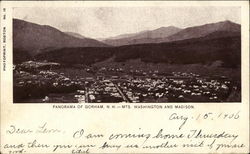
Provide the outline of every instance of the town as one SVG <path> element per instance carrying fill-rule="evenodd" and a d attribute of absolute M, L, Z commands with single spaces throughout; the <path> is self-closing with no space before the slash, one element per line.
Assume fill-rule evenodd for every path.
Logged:
<path fill-rule="evenodd" d="M 201 76 L 198 74 L 183 72 L 174 72 L 168 73 L 157 70 L 152 71 L 138 70 L 125 70 L 122 68 L 111 68 L 101 67 L 94 70 L 89 67 L 83 68 L 87 72 L 92 72 L 91 76 L 69 76 L 62 72 L 60 73 L 56 71 L 61 66 L 57 63 L 47 63 L 30 61 L 20 64 L 14 66 L 14 101 L 21 102 L 68 103 L 151 103 L 178 102 L 219 102 L 226 101 L 233 94 L 240 90 L 232 81 L 224 76 L 217 76 L 211 77 Z"/>

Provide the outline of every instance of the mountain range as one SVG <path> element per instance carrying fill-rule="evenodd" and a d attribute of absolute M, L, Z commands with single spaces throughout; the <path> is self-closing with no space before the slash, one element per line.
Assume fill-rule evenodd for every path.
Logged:
<path fill-rule="evenodd" d="M 162 27 L 154 30 L 148 31 L 144 31 L 137 33 L 124 35 L 120 35 L 116 37 L 113 37 L 103 40 L 104 43 L 114 46 L 118 46 L 136 44 L 154 43 L 169 42 L 173 41 L 189 39 L 194 38 L 203 37 L 211 33 L 224 31 L 223 32 L 227 35 L 229 34 L 227 33 L 234 33 L 235 35 L 239 35 L 240 30 L 241 26 L 240 25 L 227 20 L 227 21 L 218 22 L 216 23 L 212 23 L 199 26 L 191 27 L 190 27 L 183 29 L 176 27 L 172 26 L 166 27 Z"/>
<path fill-rule="evenodd" d="M 170 27 L 163 27 L 153 30 L 144 31 L 137 33 L 128 34 L 120 35 L 103 40 L 104 43 L 114 46 L 119 46 L 124 45 L 135 44 L 152 43 L 156 43 L 151 41 L 154 39 L 156 39 L 170 36 L 182 30 L 182 29 L 172 26 L 168 26 Z"/>
<path fill-rule="evenodd" d="M 124 62 L 133 59 L 139 59 L 144 62 L 156 63 L 179 64 L 193 64 L 195 63 L 210 64 L 216 61 L 222 62 L 223 66 L 232 67 L 238 67 L 241 62 L 241 25 L 229 21 L 225 21 L 186 28 L 184 29 L 172 26 L 159 28 L 154 30 L 150 30 L 129 34 L 125 34 L 106 39 L 102 42 L 94 39 L 88 38 L 80 34 L 69 32 L 63 32 L 50 26 L 36 24 L 17 19 L 13 19 L 13 53 L 14 64 L 29 60 L 43 60 L 57 62 L 65 64 L 92 64 L 110 59 L 114 62 Z"/>
<path fill-rule="evenodd" d="M 150 63 L 180 64 L 200 64 L 209 65 L 215 62 L 215 61 L 219 61 L 223 66 L 227 67 L 234 68 L 239 66 L 241 62 L 241 40 L 239 36 L 231 36 L 215 38 L 208 36 L 206 37 L 189 39 L 172 42 L 162 43 L 145 44 L 131 45 L 115 47 L 90 47 L 68 48 L 64 48 L 55 50 L 48 52 L 38 54 L 35 58 L 38 60 L 44 60 L 56 62 L 67 65 L 78 64 L 82 64 L 89 65 L 111 59 L 110 63 L 125 62 L 129 60 L 138 59 L 143 62 Z"/>

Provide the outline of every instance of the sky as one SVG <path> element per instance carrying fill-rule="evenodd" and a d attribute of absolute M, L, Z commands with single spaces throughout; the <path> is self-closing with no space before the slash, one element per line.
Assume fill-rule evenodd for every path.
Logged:
<path fill-rule="evenodd" d="M 214 7 L 201 7 L 197 6 L 193 7 L 175 7 L 165 6 L 163 7 L 105 7 L 59 8 L 52 7 L 34 8 L 14 8 L 13 17 L 27 21 L 43 25 L 49 25 L 58 29 L 64 32 L 73 32 L 78 33 L 86 37 L 95 38 L 105 38 L 119 35 L 121 34 L 134 33 L 146 30 L 153 30 L 161 27 L 174 26 L 181 28 L 184 28 L 222 21 L 229 20 L 240 24 L 240 7 L 230 7 L 226 6 Z"/>

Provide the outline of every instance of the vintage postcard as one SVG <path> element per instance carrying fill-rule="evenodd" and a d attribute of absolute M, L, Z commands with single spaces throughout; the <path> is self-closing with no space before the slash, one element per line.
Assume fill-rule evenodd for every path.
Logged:
<path fill-rule="evenodd" d="M 59 154 L 70 153 L 74 154 L 93 153 L 249 153 L 249 1 L 243 1 L 108 1 L 1 1 L 1 8 L 1 64 L 1 153 L 12 154 L 22 153 L 33 154 Z"/>

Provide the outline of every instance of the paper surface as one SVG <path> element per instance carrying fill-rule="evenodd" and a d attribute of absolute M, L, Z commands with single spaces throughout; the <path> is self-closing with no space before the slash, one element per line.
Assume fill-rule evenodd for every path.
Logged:
<path fill-rule="evenodd" d="M 103 2 L 57 1 L 53 2 L 31 1 L 20 2 L 2 1 L 1 6 L 1 120 L 1 153 L 108 153 L 249 153 L 249 3 L 245 1 L 191 2 L 170 2 L 150 2 L 146 1 L 132 2 L 115 1 L 109 2 Z M 120 14 L 116 14 L 117 22 L 124 14 L 131 15 L 123 20 L 125 26 L 119 29 L 119 22 L 108 28 L 110 21 L 115 15 L 106 14 L 105 11 L 99 11 L 99 15 L 87 13 L 91 16 L 99 16 L 101 20 L 83 15 L 90 26 L 90 30 L 81 30 L 80 25 L 78 30 L 93 38 L 103 38 L 112 37 L 120 34 L 135 33 L 148 29 L 150 30 L 160 28 L 159 24 L 163 26 L 178 25 L 183 25 L 182 29 L 207 24 L 214 19 L 213 23 L 219 22 L 222 16 L 226 20 L 232 20 L 241 26 L 241 61 L 240 100 L 230 101 L 226 98 L 224 102 L 216 101 L 193 101 L 168 102 L 116 103 L 81 103 L 65 102 L 58 103 L 46 102 L 46 96 L 42 102 L 26 103 L 14 102 L 13 63 L 13 18 L 18 17 L 19 19 L 43 25 L 54 24 L 50 25 L 65 32 L 71 27 L 75 28 L 75 24 L 83 24 L 78 18 L 82 8 L 109 8 L 113 8 L 115 13 L 121 8 Z M 168 18 L 173 23 L 168 25 L 162 25 L 162 21 L 166 17 L 165 10 L 173 13 L 177 10 L 184 10 L 189 8 L 192 15 L 196 15 L 195 20 L 184 22 L 180 20 Z M 199 12 L 193 10 L 209 11 L 209 7 L 216 10 L 224 8 L 224 13 L 219 14 L 215 12 L 208 15 L 206 20 L 201 18 L 205 16 L 201 11 L 199 20 Z M 235 8 L 240 18 L 231 18 L 229 8 Z M 148 11 L 150 7 L 152 12 L 145 12 L 145 16 L 140 21 L 138 15 L 144 9 Z M 133 16 L 138 22 L 138 28 L 129 25 L 133 20 Z M 106 31 L 102 33 L 98 24 L 107 26 Z M 72 25 L 65 26 L 66 21 L 72 21 Z M 61 23 L 49 21 L 44 19 L 61 21 Z M 122 96 L 125 102 L 130 97 Z M 30 16 L 24 15 L 32 9 Z M 187 18 L 187 14 L 183 13 L 183 20 Z M 75 14 L 71 14 L 75 8 Z M 116 31 L 111 29 L 117 27 Z M 128 13 L 130 8 L 132 13 Z M 52 12 L 42 12 L 41 10 Z M 149 17 L 153 21 L 148 21 Z"/>

